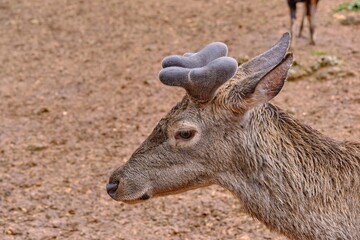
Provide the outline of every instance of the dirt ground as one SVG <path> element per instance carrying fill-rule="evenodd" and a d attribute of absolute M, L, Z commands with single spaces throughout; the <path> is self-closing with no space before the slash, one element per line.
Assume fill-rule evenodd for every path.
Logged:
<path fill-rule="evenodd" d="M 0 239 L 286 239 L 266 229 L 261 223 L 241 213 L 241 204 L 228 192 L 215 186 L 167 197 L 153 199 L 138 205 L 127 205 L 111 200 L 104 189 L 111 172 L 127 160 L 131 154 L 153 129 L 157 122 L 184 94 L 184 90 L 163 86 L 157 79 L 161 60 L 165 55 L 194 51 L 213 41 L 224 41 L 229 47 L 229 55 L 239 59 L 261 53 L 278 40 L 282 33 L 288 30 L 289 18 L 285 0 L 248 0 L 234 1 L 220 0 L 178 1 L 156 0 L 110 0 L 106 1 L 64 0 L 53 1 L 41 0 L 24 1 L 18 0 L 0 0 Z M 307 28 L 303 38 L 298 39 L 293 51 L 297 62 L 307 65 L 314 63 L 322 54 L 335 56 L 342 61 L 334 71 L 323 72 L 320 78 L 316 74 L 288 82 L 274 102 L 308 124 L 337 139 L 360 140 L 360 25 L 342 25 L 334 15 L 333 9 L 343 0 L 320 0 L 318 15 L 317 46 L 308 45 Z"/>

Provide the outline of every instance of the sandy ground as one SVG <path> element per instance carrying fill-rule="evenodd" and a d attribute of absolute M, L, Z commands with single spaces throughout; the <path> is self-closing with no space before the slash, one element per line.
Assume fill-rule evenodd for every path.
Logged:
<path fill-rule="evenodd" d="M 161 60 L 165 55 L 194 51 L 213 41 L 224 41 L 229 47 L 229 55 L 239 59 L 255 56 L 268 48 L 288 29 L 289 19 L 286 1 L 268 0 L 225 1 L 221 0 L 177 1 L 155 0 L 120 0 L 94 1 L 0 0 L 0 239 L 285 239 L 279 235 L 268 230 L 259 222 L 241 213 L 239 202 L 228 192 L 216 186 L 167 197 L 154 199 L 140 205 L 127 205 L 111 200 L 104 189 L 111 172 L 127 160 L 131 154 L 153 129 L 157 122 L 184 94 L 184 90 L 163 86 L 157 79 Z M 297 61 L 304 65 L 315 63 L 319 52 L 338 57 L 343 62 L 337 67 L 347 74 L 328 73 L 320 80 L 314 75 L 289 82 L 274 102 L 308 124 L 327 134 L 339 139 L 360 140 L 360 25 L 342 25 L 333 15 L 333 10 L 342 0 L 320 1 L 318 16 L 317 46 L 308 45 L 307 31 L 293 49 Z"/>

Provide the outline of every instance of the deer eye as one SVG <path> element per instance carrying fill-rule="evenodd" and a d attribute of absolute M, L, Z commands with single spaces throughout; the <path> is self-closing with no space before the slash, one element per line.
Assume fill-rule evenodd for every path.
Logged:
<path fill-rule="evenodd" d="M 194 137 L 195 133 L 195 131 L 193 130 L 181 130 L 183 131 L 178 131 L 175 135 L 175 139 L 189 140 Z"/>

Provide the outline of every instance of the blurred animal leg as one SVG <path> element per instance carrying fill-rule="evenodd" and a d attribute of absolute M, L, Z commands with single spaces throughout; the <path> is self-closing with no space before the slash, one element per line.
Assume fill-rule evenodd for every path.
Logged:
<path fill-rule="evenodd" d="M 310 43 L 311 45 L 315 45 L 315 35 L 314 37 L 315 33 L 316 19 L 316 10 L 317 6 L 315 5 L 311 5 L 310 14 L 309 22 L 310 28 Z"/>
<path fill-rule="evenodd" d="M 299 38 L 302 37 L 302 33 L 304 24 L 304 21 L 306 13 L 306 8 L 304 8 L 304 12 L 301 20 L 301 23 L 298 36 Z"/>

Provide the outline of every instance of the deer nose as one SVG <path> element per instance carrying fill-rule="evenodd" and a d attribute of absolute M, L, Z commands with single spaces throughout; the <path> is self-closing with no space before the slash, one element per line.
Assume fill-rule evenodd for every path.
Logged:
<path fill-rule="evenodd" d="M 117 182 L 115 183 L 110 183 L 106 184 L 106 189 L 108 194 L 113 198 L 114 198 L 117 190 L 118 186 L 119 183 Z"/>

